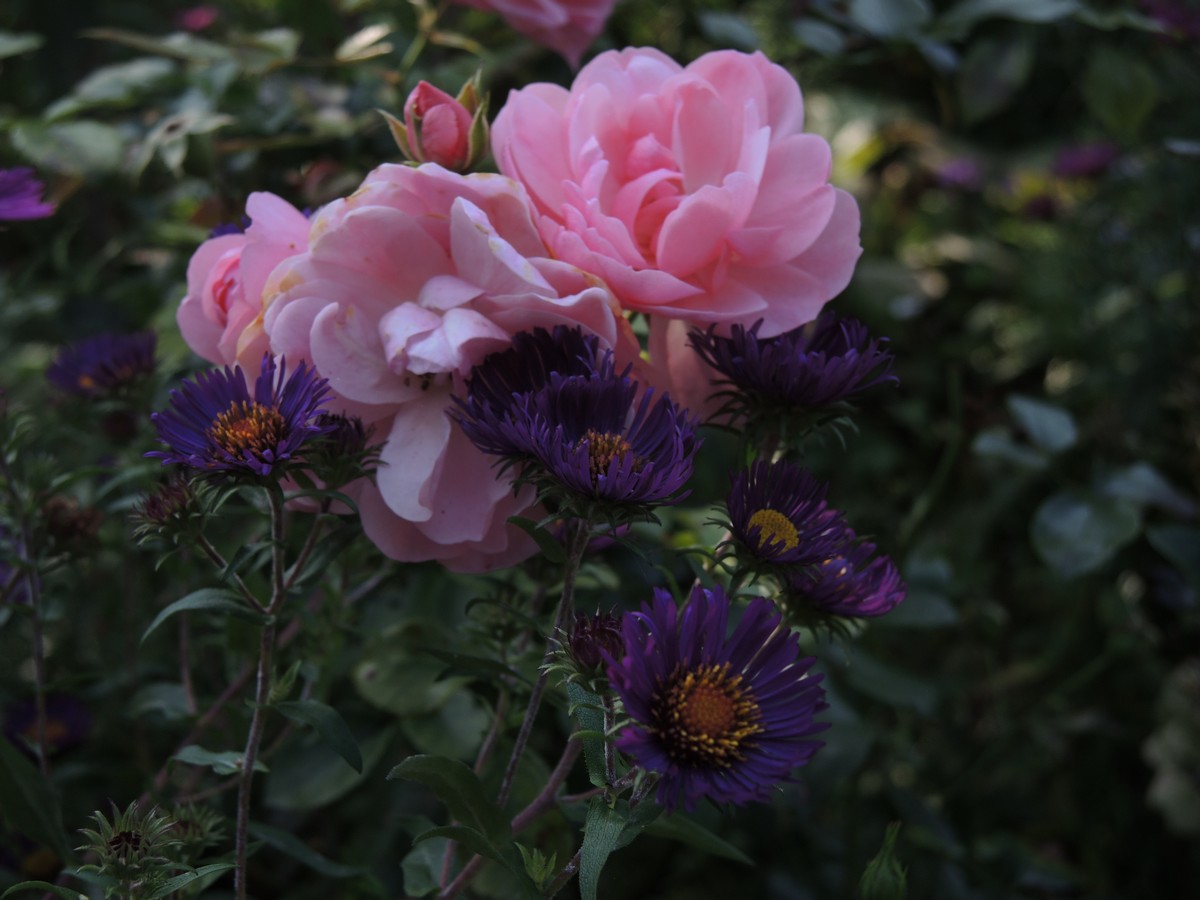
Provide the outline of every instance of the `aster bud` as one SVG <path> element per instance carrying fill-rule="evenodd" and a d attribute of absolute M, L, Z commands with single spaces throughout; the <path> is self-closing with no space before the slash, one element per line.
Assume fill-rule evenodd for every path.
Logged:
<path fill-rule="evenodd" d="M 576 613 L 567 638 L 566 647 L 568 655 L 582 673 L 594 674 L 604 666 L 604 653 L 617 659 L 622 655 L 624 647 L 620 618 L 614 614 L 597 612 L 593 615 Z"/>
<path fill-rule="evenodd" d="M 479 72 L 454 97 L 422 80 L 409 95 L 405 103 L 403 122 L 383 112 L 395 140 L 404 156 L 416 163 L 432 162 L 456 172 L 467 172 L 474 168 L 488 152 L 487 95 L 481 95 L 479 85 Z"/>
<path fill-rule="evenodd" d="M 907 897 L 906 870 L 900 864 L 895 855 L 895 843 L 902 824 L 897 822 L 888 826 L 881 849 L 868 865 L 859 883 L 859 895 L 862 900 L 903 900 Z"/>

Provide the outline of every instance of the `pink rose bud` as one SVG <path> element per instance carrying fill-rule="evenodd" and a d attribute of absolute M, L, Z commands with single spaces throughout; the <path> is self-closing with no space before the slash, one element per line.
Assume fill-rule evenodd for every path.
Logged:
<path fill-rule="evenodd" d="M 477 73 L 462 89 L 456 99 L 425 81 L 420 82 L 410 94 L 405 104 L 403 122 L 384 112 L 394 138 L 405 157 L 416 163 L 432 162 L 455 172 L 468 172 L 486 155 L 489 143 L 486 115 L 486 97 L 480 98 Z"/>

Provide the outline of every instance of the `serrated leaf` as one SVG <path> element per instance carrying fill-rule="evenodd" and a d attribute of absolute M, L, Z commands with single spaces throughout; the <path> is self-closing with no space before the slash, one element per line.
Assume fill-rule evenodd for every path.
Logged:
<path fill-rule="evenodd" d="M 143 643 L 161 624 L 171 617 L 182 612 L 199 611 L 215 612 L 234 616 L 262 624 L 267 618 L 260 613 L 247 607 L 245 601 L 237 594 L 228 590 L 216 588 L 205 588 L 194 592 L 171 604 L 160 612 L 146 629 L 140 639 Z"/>
<path fill-rule="evenodd" d="M 1036 446 L 1051 454 L 1062 452 L 1075 444 L 1078 438 L 1078 430 L 1070 413 L 1061 407 L 1021 395 L 1010 395 L 1006 401 L 1009 411 Z"/>
<path fill-rule="evenodd" d="M 510 516 L 507 521 L 524 531 L 537 543 L 543 555 L 550 562 L 556 565 L 565 563 L 566 558 L 564 549 L 558 541 L 544 528 L 540 526 L 536 522 L 520 516 Z"/>
<path fill-rule="evenodd" d="M 645 834 L 675 840 L 695 848 L 707 854 L 720 857 L 751 866 L 756 863 L 738 848 L 693 820 L 682 815 L 677 814 L 657 819 L 645 826 Z"/>
<path fill-rule="evenodd" d="M 1048 498 L 1034 514 L 1030 534 L 1034 548 L 1040 557 L 1061 576 L 1071 578 L 1094 571 L 1106 563 L 1119 549 L 1133 540 L 1139 532 L 1141 523 L 1135 508 L 1125 501 L 1076 491 L 1062 491 Z"/>
<path fill-rule="evenodd" d="M 176 876 L 159 885 L 151 894 L 147 895 L 146 900 L 157 900 L 170 895 L 196 881 L 207 876 L 235 869 L 234 863 L 215 863 L 205 865 L 193 871 Z"/>
<path fill-rule="evenodd" d="M 338 712 L 328 705 L 312 700 L 278 702 L 274 707 L 282 714 L 293 721 L 313 727 L 323 740 L 357 772 L 361 773 L 363 769 L 362 753 L 352 733 Z"/>
<path fill-rule="evenodd" d="M 29 838 L 50 848 L 62 859 L 70 859 L 70 853 L 62 821 L 60 804 L 52 789 L 31 761 L 4 737 L 0 737 L 0 814 L 15 830 Z"/>
<path fill-rule="evenodd" d="M 605 798 L 597 796 L 592 799 L 588 809 L 581 852 L 579 875 L 579 884 L 582 900 L 596 900 L 599 876 L 608 858 L 616 848 L 619 839 L 626 826 L 627 820 L 618 809 L 610 808 Z"/>
<path fill-rule="evenodd" d="M 239 751 L 210 751 L 198 745 L 187 745 L 171 758 L 188 764 L 211 767 L 217 775 L 229 775 L 240 773 L 243 767 L 243 753 Z M 254 766 L 255 772 L 269 772 L 268 768 L 260 760 L 256 760 Z"/>
<path fill-rule="evenodd" d="M 339 879 L 350 878 L 370 872 L 364 867 L 339 863 L 329 859 L 311 848 L 292 833 L 257 822 L 249 822 L 248 829 L 250 835 L 303 864 L 309 868 L 325 876 Z"/>

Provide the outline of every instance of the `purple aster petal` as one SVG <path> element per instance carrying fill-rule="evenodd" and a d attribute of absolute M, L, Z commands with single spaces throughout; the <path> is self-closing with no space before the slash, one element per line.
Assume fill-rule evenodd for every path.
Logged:
<path fill-rule="evenodd" d="M 153 372 L 155 368 L 156 334 L 147 330 L 131 334 L 102 334 L 82 340 L 61 349 L 46 372 L 46 378 L 63 392 L 83 397 L 96 397 L 110 394 Z"/>
<path fill-rule="evenodd" d="M 32 169 L 24 167 L 9 169 L 0 169 L 0 220 L 28 220 L 48 217 L 55 212 L 54 204 L 44 203 L 41 199 L 44 186 L 36 177 Z"/>
<path fill-rule="evenodd" d="M 859 541 L 852 530 L 847 528 L 841 548 L 811 570 L 794 573 L 789 579 L 786 604 L 810 607 L 822 613 L 845 617 L 875 617 L 887 613 L 906 598 L 907 588 L 892 560 L 885 555 L 874 556 L 877 546 L 867 541 Z"/>

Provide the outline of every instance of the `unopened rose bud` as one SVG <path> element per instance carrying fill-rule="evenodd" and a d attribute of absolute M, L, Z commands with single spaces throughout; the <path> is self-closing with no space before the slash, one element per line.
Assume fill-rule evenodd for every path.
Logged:
<path fill-rule="evenodd" d="M 465 85 L 456 98 L 424 81 L 420 82 L 410 94 L 405 104 L 403 122 L 384 112 L 395 141 L 409 160 L 419 163 L 432 162 L 456 172 L 467 172 L 479 163 L 488 150 L 488 129 L 486 117 L 486 98 L 479 95 L 478 74 Z"/>

